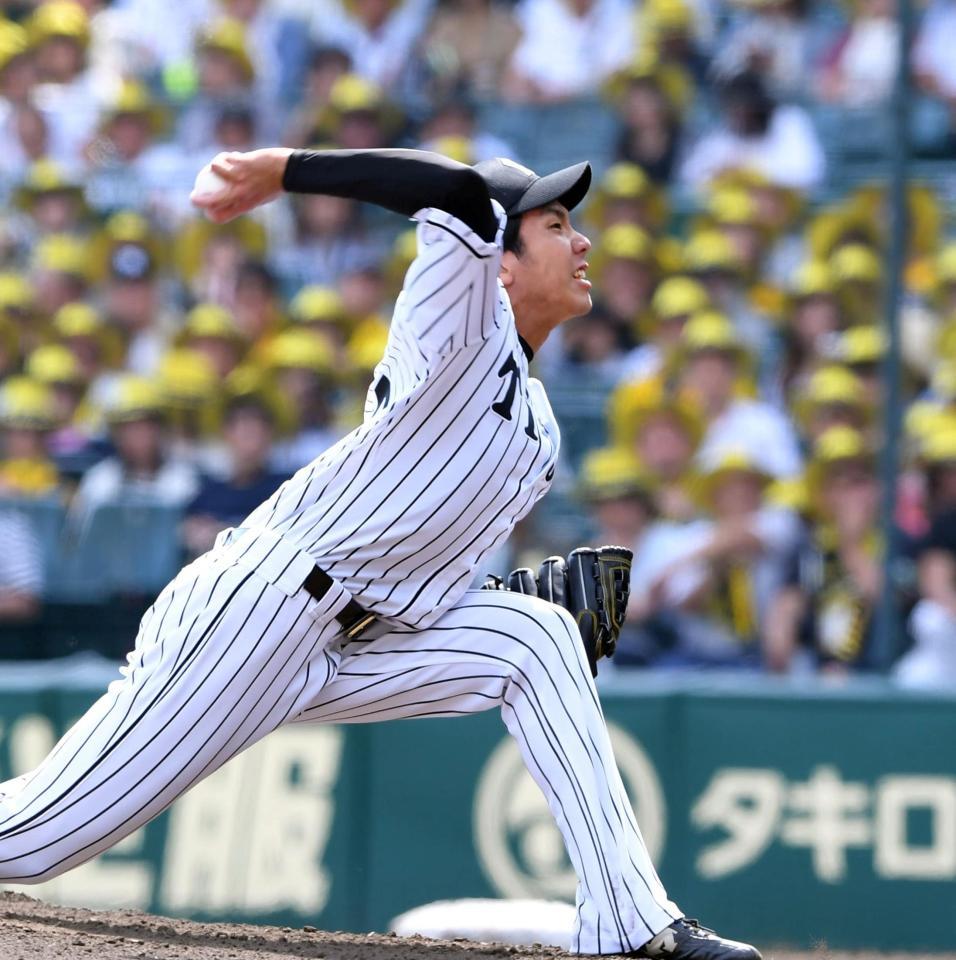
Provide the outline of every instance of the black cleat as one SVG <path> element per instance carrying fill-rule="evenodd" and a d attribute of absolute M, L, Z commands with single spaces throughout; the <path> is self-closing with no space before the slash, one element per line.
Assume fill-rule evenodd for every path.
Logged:
<path fill-rule="evenodd" d="M 700 926 L 695 919 L 684 918 L 676 921 L 630 956 L 652 960 L 762 960 L 760 952 L 751 945 L 723 938 L 710 929 Z"/>

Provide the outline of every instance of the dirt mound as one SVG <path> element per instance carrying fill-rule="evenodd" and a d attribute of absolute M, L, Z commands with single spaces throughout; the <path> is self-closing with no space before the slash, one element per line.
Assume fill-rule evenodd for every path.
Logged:
<path fill-rule="evenodd" d="M 4 960 L 74 960 L 95 956 L 99 960 L 270 960 L 292 957 L 314 960 L 476 960 L 490 958 L 509 960 L 552 960 L 568 956 L 555 948 L 520 948 L 467 941 L 440 941 L 421 938 L 322 932 L 310 927 L 299 929 L 223 923 L 202 923 L 154 916 L 136 911 L 95 912 L 83 909 L 51 905 L 20 894 L 0 893 L 0 957 Z"/>
<path fill-rule="evenodd" d="M 442 941 L 423 938 L 323 932 L 310 927 L 298 929 L 239 924 L 203 923 L 154 916 L 136 911 L 98 912 L 49 904 L 24 895 L 0 892 L 0 959 L 5 960 L 84 960 L 89 956 L 102 960 L 284 960 L 291 957 L 313 960 L 496 960 L 561 960 L 571 956 L 553 947 L 518 947 L 469 941 Z M 918 960 L 919 954 L 836 953 L 822 946 L 816 951 L 765 950 L 766 960 Z M 931 960 L 956 960 L 954 955 L 935 954 Z"/>

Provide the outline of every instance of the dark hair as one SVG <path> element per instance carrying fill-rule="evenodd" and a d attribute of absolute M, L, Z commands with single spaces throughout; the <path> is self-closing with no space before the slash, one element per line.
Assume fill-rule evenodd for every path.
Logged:
<path fill-rule="evenodd" d="M 521 256 L 524 248 L 519 234 L 521 221 L 522 218 L 520 214 L 516 216 L 508 218 L 503 235 L 503 250 L 506 252 L 512 252 L 517 256 Z"/>
<path fill-rule="evenodd" d="M 275 414 L 265 398 L 255 393 L 233 395 L 228 399 L 223 410 L 223 419 L 226 423 L 239 414 L 251 413 L 258 416 L 273 427 L 277 426 Z"/>

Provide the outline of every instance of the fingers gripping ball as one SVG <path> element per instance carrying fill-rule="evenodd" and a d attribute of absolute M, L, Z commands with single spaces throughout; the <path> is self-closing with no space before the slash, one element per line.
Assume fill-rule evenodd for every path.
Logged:
<path fill-rule="evenodd" d="M 197 174 L 192 193 L 194 198 L 207 198 L 212 197 L 228 189 L 230 184 L 212 169 L 211 165 L 207 164 Z"/>
<path fill-rule="evenodd" d="M 622 547 L 605 546 L 598 548 L 579 548 L 571 552 L 566 561 L 560 557 L 548 557 L 541 565 L 536 576 L 530 568 L 522 568 L 512 571 L 506 583 L 493 575 L 484 584 L 484 589 L 507 590 L 537 597 L 567 608 L 577 623 L 592 674 L 597 676 L 597 661 L 613 655 L 625 618 L 629 598 L 632 552 Z"/>

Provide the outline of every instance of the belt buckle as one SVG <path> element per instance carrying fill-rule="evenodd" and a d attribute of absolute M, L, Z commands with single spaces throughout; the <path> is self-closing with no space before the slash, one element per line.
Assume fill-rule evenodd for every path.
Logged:
<path fill-rule="evenodd" d="M 358 638 L 360 634 L 376 620 L 375 614 L 367 613 L 345 630 L 345 635 L 350 641 Z"/>

